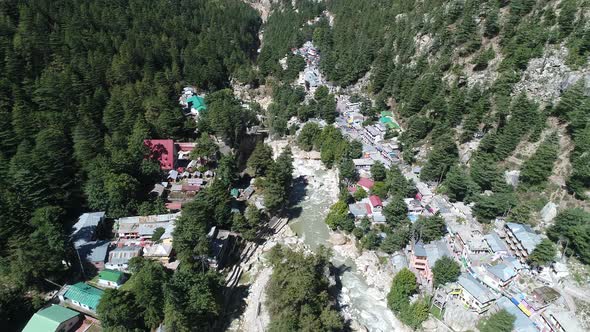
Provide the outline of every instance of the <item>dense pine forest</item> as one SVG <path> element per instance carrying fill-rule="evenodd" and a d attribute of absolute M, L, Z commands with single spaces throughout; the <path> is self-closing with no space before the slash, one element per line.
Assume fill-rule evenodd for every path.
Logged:
<path fill-rule="evenodd" d="M 146 201 L 145 195 L 159 175 L 159 165 L 144 159 L 143 139 L 157 137 L 194 140 L 194 122 L 185 119 L 177 103 L 178 95 L 184 84 L 192 84 L 203 90 L 216 90 L 228 87 L 230 77 L 248 77 L 258 42 L 257 34 L 261 21 L 255 10 L 238 1 L 66 1 L 12 1 L 0 3 L 0 86 L 0 173 L 0 268 L 1 288 L 0 321 L 6 322 L 40 304 L 32 291 L 47 286 L 45 279 L 61 283 L 68 274 L 67 269 L 76 258 L 66 234 L 71 222 L 84 210 L 104 210 L 113 218 L 137 213 L 159 212 L 160 207 Z M 234 103 L 223 99 L 226 93 L 211 104 Z M 174 286 L 183 293 L 182 286 Z M 229 113 L 232 107 L 224 105 Z M 216 129 L 221 131 L 221 122 Z"/>

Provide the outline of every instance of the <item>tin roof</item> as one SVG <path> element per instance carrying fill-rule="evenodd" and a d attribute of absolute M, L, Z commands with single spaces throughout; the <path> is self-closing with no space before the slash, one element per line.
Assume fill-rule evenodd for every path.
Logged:
<path fill-rule="evenodd" d="M 477 281 L 474 277 L 467 273 L 463 273 L 463 274 L 459 276 L 458 281 L 459 285 L 481 303 L 485 303 L 494 300 L 495 298 L 494 294 L 491 293 L 488 288 Z"/>
<path fill-rule="evenodd" d="M 541 241 L 541 237 L 537 234 L 534 231 L 529 225 L 514 223 L 506 223 L 506 227 L 509 228 L 522 245 L 527 251 L 530 254 Z"/>
<path fill-rule="evenodd" d="M 81 282 L 74 284 L 69 286 L 68 290 L 64 293 L 64 298 L 72 300 L 87 306 L 92 310 L 96 310 L 97 307 L 104 292 L 101 290 Z"/>
<path fill-rule="evenodd" d="M 69 320 L 79 315 L 79 313 L 75 311 L 69 309 L 58 305 L 54 305 L 40 310 L 36 313 L 33 316 L 22 331 L 27 332 L 56 331 L 60 324 Z"/>
<path fill-rule="evenodd" d="M 106 269 L 99 273 L 99 279 L 105 280 L 113 282 L 118 282 L 124 274 L 122 272 L 114 270 Z"/>

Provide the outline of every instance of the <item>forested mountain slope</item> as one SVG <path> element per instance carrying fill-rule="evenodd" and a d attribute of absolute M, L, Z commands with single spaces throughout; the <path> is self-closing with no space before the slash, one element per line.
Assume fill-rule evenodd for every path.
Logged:
<path fill-rule="evenodd" d="M 574 0 L 554 1 L 519 0 L 515 1 L 384 1 L 378 0 L 356 1 L 339 0 L 322 2 L 300 1 L 296 3 L 298 10 L 291 9 L 290 2 L 279 2 L 265 27 L 266 32 L 259 64 L 264 72 L 270 72 L 267 58 L 274 63 L 285 54 L 286 46 L 311 37 L 322 52 L 321 70 L 331 82 L 346 87 L 370 72 L 370 82 L 365 91 L 376 99 L 376 112 L 392 107 L 401 118 L 407 130 L 402 137 L 405 161 L 415 160 L 414 148 L 428 141 L 424 138 L 444 136 L 458 145 L 474 143 L 478 150 L 464 159 L 477 173 L 479 164 L 495 168 L 486 170 L 485 178 L 511 167 L 507 162 L 521 142 L 534 143 L 558 128 L 549 124 L 561 124 L 573 141 L 575 148 L 569 157 L 573 166 L 567 169 L 567 190 L 578 198 L 585 198 L 590 181 L 590 173 L 584 170 L 585 135 L 588 113 L 585 109 L 590 83 L 583 83 L 590 73 L 587 61 L 590 54 L 590 29 L 587 24 L 588 2 Z M 426 168 L 425 180 L 436 180 L 450 170 L 449 159 L 441 163 L 429 158 Z M 327 10 L 313 26 L 301 25 L 322 10 Z M 447 151 L 448 157 L 458 159 L 458 151 Z M 490 184 L 479 183 L 480 190 L 492 189 Z M 280 16 L 293 18 L 274 21 Z M 547 122 L 548 116 L 559 120 Z M 293 27 L 293 22 L 300 22 L 299 26 Z"/>
<path fill-rule="evenodd" d="M 185 120 L 177 105 L 178 94 L 184 84 L 193 84 L 202 89 L 216 90 L 229 86 L 229 76 L 239 76 L 250 71 L 258 41 L 257 34 L 261 21 L 256 11 L 240 1 L 84 1 L 64 0 L 60 1 L 5 1 L 0 4 L 0 187 L 0 275 L 1 288 L 0 321 L 7 323 L 16 315 L 23 313 L 34 293 L 27 293 L 26 301 L 20 297 L 25 291 L 44 286 L 44 277 L 59 282 L 67 270 L 61 261 L 78 262 L 65 234 L 71 222 L 82 210 L 106 210 L 109 217 L 115 217 L 160 211 L 164 206 L 147 201 L 145 195 L 159 175 L 159 166 L 144 159 L 143 138 L 194 139 L 194 122 Z M 236 108 L 222 107 L 232 113 Z"/>

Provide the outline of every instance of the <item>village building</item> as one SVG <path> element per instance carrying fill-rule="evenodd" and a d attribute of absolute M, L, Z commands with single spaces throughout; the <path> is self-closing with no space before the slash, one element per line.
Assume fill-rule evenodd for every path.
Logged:
<path fill-rule="evenodd" d="M 365 191 L 370 192 L 374 185 L 374 181 L 368 178 L 361 177 L 357 183 L 357 185 L 364 189 Z"/>
<path fill-rule="evenodd" d="M 77 222 L 73 225 L 71 235 L 71 240 L 79 258 L 82 270 L 84 270 L 83 262 L 88 262 L 93 265 L 96 269 L 100 270 L 104 268 L 104 264 L 109 246 L 109 241 L 104 241 L 96 240 L 96 234 L 97 228 L 105 221 L 105 212 L 93 212 L 91 213 L 85 213 L 80 216 Z"/>
<path fill-rule="evenodd" d="M 431 243 L 425 244 L 420 241 L 409 246 L 410 269 L 418 274 L 418 279 L 422 284 L 431 285 L 433 280 L 433 274 L 432 270 L 437 260 L 445 256 L 453 258 L 444 239 L 432 242 Z"/>
<path fill-rule="evenodd" d="M 504 297 L 500 297 L 496 302 L 499 309 L 505 309 L 511 314 L 515 316 L 515 318 L 513 330 L 520 332 L 538 332 L 538 329 L 532 321 L 513 303 L 508 298 Z"/>
<path fill-rule="evenodd" d="M 163 264 L 168 264 L 171 259 L 173 248 L 171 244 L 154 244 L 144 249 L 143 257 L 150 259 L 156 260 Z"/>
<path fill-rule="evenodd" d="M 422 213 L 424 210 L 424 208 L 419 200 L 411 198 L 405 198 L 404 201 L 406 203 L 408 210 L 409 213 L 418 214 Z"/>
<path fill-rule="evenodd" d="M 548 329 L 543 329 L 543 332 L 547 331 L 556 332 L 574 332 L 585 331 L 578 318 L 574 312 L 560 308 L 550 307 L 541 314 L 542 318 L 547 328 Z"/>
<path fill-rule="evenodd" d="M 495 231 L 492 233 L 484 235 L 484 239 L 489 248 L 490 251 L 495 254 L 500 255 L 507 255 L 509 254 L 509 250 L 507 245 L 506 244 Z"/>
<path fill-rule="evenodd" d="M 507 262 L 503 262 L 495 265 L 488 265 L 486 268 L 488 275 L 491 280 L 490 286 L 495 289 L 506 289 L 513 280 L 518 276 L 518 272 L 516 268 L 511 263 Z"/>
<path fill-rule="evenodd" d="M 369 158 L 360 158 L 358 159 L 354 159 L 352 160 L 357 170 L 370 170 L 371 166 L 374 164 L 374 160 Z"/>
<path fill-rule="evenodd" d="M 453 251 L 462 257 L 467 257 L 468 255 L 485 253 L 489 250 L 483 236 L 481 227 L 479 224 L 467 222 L 466 223 L 452 222 L 446 222 L 447 229 L 453 242 Z"/>
<path fill-rule="evenodd" d="M 34 314 L 22 331 L 23 332 L 67 332 L 74 331 L 77 324 L 80 320 L 80 313 L 77 312 L 59 305 L 52 305 L 49 307 L 43 308 Z"/>
<path fill-rule="evenodd" d="M 386 218 L 382 213 L 381 211 L 377 211 L 372 214 L 372 218 L 374 223 L 379 224 L 386 224 Z"/>
<path fill-rule="evenodd" d="M 105 269 L 99 273 L 98 278 L 97 285 L 107 288 L 118 288 L 124 284 L 125 280 L 125 275 L 123 272 L 115 270 Z"/>
<path fill-rule="evenodd" d="M 376 144 L 382 141 L 384 138 L 386 130 L 384 126 L 383 125 L 379 123 L 380 124 L 365 126 L 364 128 L 361 136 L 364 141 L 369 144 Z"/>
<path fill-rule="evenodd" d="M 132 243 L 142 245 L 147 241 L 151 240 L 154 231 L 158 228 L 162 228 L 166 229 L 170 223 L 173 223 L 180 215 L 180 213 L 172 213 L 168 214 L 143 216 L 136 216 L 120 218 L 116 220 L 115 226 L 117 235 L 119 239 L 126 243 Z"/>
<path fill-rule="evenodd" d="M 379 196 L 375 195 L 371 195 L 370 197 L 369 195 L 369 203 L 371 207 L 372 214 L 381 212 L 383 208 L 383 204 Z"/>
<path fill-rule="evenodd" d="M 422 182 L 417 182 L 416 184 L 416 188 L 418 192 L 416 195 L 416 199 L 420 200 L 423 204 L 427 204 L 431 202 L 434 195 L 426 183 Z"/>
<path fill-rule="evenodd" d="M 525 262 L 527 257 L 531 254 L 534 249 L 541 241 L 541 237 L 537 234 L 534 231 L 529 225 L 513 223 L 507 222 L 504 228 L 506 236 L 506 241 L 513 254 L 523 262 Z"/>
<path fill-rule="evenodd" d="M 364 217 L 368 216 L 372 214 L 372 212 L 370 204 L 361 202 L 350 204 L 349 205 L 349 213 L 353 215 L 355 219 L 360 219 Z"/>
<path fill-rule="evenodd" d="M 162 170 L 172 170 L 175 165 L 175 158 L 176 152 L 174 146 L 174 141 L 171 139 L 145 139 L 144 142 L 144 146 L 146 146 L 149 151 L 148 158 L 154 160 L 158 161 Z"/>
<path fill-rule="evenodd" d="M 109 260 L 105 266 L 109 269 L 123 271 L 127 271 L 128 267 L 129 260 L 134 257 L 140 256 L 142 252 L 142 247 L 134 245 L 127 246 L 121 246 L 114 249 L 109 253 Z"/>
<path fill-rule="evenodd" d="M 96 309 L 104 292 L 101 290 L 84 283 L 78 281 L 78 283 L 71 285 L 66 286 L 58 295 L 61 301 L 69 305 L 75 306 L 95 314 L 96 313 Z"/>
<path fill-rule="evenodd" d="M 216 227 L 212 227 L 210 231 L 207 236 L 210 240 L 211 252 L 210 256 L 207 259 L 211 268 L 216 269 L 220 269 L 224 267 L 225 262 L 228 257 L 234 242 L 234 238 L 229 231 L 225 230 L 221 230 Z"/>
<path fill-rule="evenodd" d="M 479 314 L 486 312 L 494 302 L 497 297 L 485 286 L 483 285 L 468 273 L 463 273 L 458 279 L 459 290 L 458 295 L 462 302 L 468 306 L 474 311 Z M 458 292 L 452 292 L 456 294 Z"/>

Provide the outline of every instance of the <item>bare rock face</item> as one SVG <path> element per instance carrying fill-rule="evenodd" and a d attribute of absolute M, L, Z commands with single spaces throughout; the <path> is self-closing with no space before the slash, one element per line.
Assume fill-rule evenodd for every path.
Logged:
<path fill-rule="evenodd" d="M 330 242 L 335 245 L 339 246 L 341 245 L 345 245 L 348 241 L 347 237 L 345 235 L 338 233 L 332 233 L 330 236 Z"/>
<path fill-rule="evenodd" d="M 546 50 L 543 57 L 530 60 L 527 68 L 523 74 L 520 82 L 515 85 L 513 92 L 517 94 L 524 92 L 531 98 L 545 102 L 553 101 L 559 97 L 569 87 L 581 79 L 585 79 L 586 94 L 590 96 L 590 68 L 586 67 L 575 70 L 570 68 L 565 62 L 569 51 L 563 46 L 557 49 Z"/>

